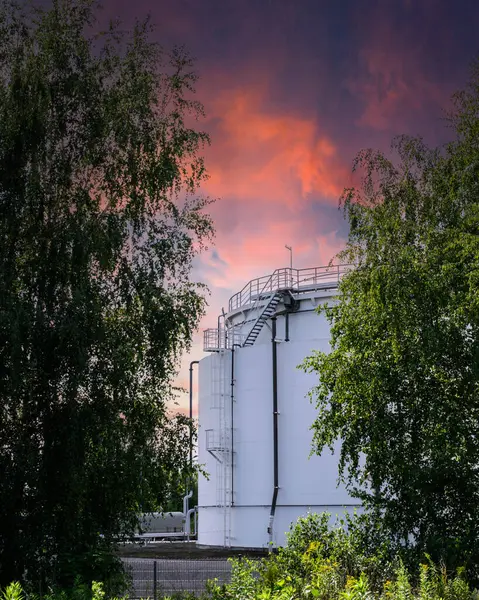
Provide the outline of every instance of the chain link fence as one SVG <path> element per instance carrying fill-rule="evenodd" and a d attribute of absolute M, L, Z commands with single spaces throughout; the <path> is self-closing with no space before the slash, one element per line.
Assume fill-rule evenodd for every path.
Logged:
<path fill-rule="evenodd" d="M 221 558 L 215 559 L 156 559 L 124 558 L 125 569 L 132 579 L 132 587 L 128 597 L 132 599 L 146 599 L 159 600 L 166 596 L 187 592 L 198 596 L 205 591 L 207 581 L 216 578 L 219 584 L 230 582 L 231 573 L 231 564 L 226 560 Z"/>

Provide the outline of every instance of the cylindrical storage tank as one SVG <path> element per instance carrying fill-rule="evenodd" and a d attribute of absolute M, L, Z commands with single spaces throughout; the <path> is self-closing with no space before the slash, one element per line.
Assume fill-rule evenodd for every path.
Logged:
<path fill-rule="evenodd" d="M 199 477 L 199 496 L 198 545 L 242 548 L 260 548 L 283 545 L 291 523 L 308 512 L 329 512 L 333 515 L 352 511 L 360 505 L 337 482 L 338 457 L 327 452 L 310 458 L 312 434 L 311 427 L 317 412 L 306 395 L 317 382 L 315 374 L 307 374 L 296 367 L 314 350 L 329 351 L 329 324 L 325 316 L 314 311 L 318 304 L 326 301 L 333 302 L 341 269 L 331 272 L 329 267 L 301 270 L 283 269 L 266 278 L 250 282 L 240 294 L 232 298 L 224 322 L 226 337 L 222 331 L 205 336 L 207 350 L 212 353 L 199 363 L 199 462 L 209 474 L 209 479 Z M 278 488 L 275 495 L 275 468 Z"/>

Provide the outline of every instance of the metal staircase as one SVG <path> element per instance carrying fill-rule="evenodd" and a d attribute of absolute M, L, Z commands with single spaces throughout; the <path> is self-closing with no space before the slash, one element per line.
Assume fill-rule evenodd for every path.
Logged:
<path fill-rule="evenodd" d="M 274 292 L 260 298 L 264 303 L 260 314 L 255 321 L 252 328 L 246 337 L 243 343 L 243 346 L 253 346 L 265 323 L 268 319 L 274 315 L 276 308 L 282 297 L 283 293 L 281 292 Z"/>

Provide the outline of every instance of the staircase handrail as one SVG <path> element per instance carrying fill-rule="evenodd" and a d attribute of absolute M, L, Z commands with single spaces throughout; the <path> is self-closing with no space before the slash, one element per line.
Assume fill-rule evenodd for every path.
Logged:
<path fill-rule="evenodd" d="M 261 290 L 257 294 L 255 300 L 250 308 L 250 311 L 253 312 L 262 301 L 262 296 L 266 293 L 266 289 L 269 283 L 271 288 L 268 293 L 273 293 L 272 284 L 271 286 L 274 276 L 282 269 L 276 269 L 268 278 L 264 284 Z M 250 295 L 250 299 L 254 296 Z M 249 284 L 253 283 L 254 279 L 251 283 Z"/>
<path fill-rule="evenodd" d="M 290 272 L 290 279 L 292 282 L 293 278 L 292 270 L 289 268 L 278 268 L 270 275 L 263 276 L 250 281 L 246 284 L 242 290 L 230 298 L 229 303 L 229 310 L 230 312 L 243 306 L 248 305 L 254 296 L 255 300 L 251 309 L 255 308 L 258 301 L 266 291 L 269 284 L 271 288 L 270 292 L 275 291 L 271 285 L 275 277 L 279 280 L 280 273 Z"/>
<path fill-rule="evenodd" d="M 243 346 L 248 345 L 248 341 L 250 337 L 254 337 L 253 343 L 257 337 L 262 327 L 262 324 L 255 334 L 255 330 L 260 321 L 264 324 L 265 320 L 264 316 L 267 312 L 271 306 L 274 301 L 275 303 L 274 308 L 278 302 L 278 296 L 281 292 L 272 291 L 267 302 L 266 301 L 261 311 L 254 321 L 254 323 L 247 335 L 242 345 Z"/>

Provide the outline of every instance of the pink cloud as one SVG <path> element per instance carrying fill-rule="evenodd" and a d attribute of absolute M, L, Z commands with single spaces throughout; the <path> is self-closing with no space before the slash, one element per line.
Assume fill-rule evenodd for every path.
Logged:
<path fill-rule="evenodd" d="M 200 328 L 215 327 L 222 307 L 227 310 L 229 298 L 255 277 L 262 276 L 289 264 L 289 255 L 284 245 L 293 245 L 295 267 L 306 267 L 326 264 L 342 248 L 344 241 L 338 233 L 337 219 L 322 214 L 321 206 L 332 214 L 344 187 L 350 184 L 350 169 L 335 141 L 328 136 L 315 115 L 277 108 L 272 100 L 268 71 L 255 64 L 255 69 L 235 74 L 234 80 L 222 73 L 210 73 L 208 79 L 210 88 L 201 83 L 198 94 L 206 106 L 208 116 L 205 128 L 211 132 L 212 144 L 205 157 L 210 178 L 203 187 L 206 194 L 220 199 L 210 208 L 217 230 L 215 249 L 204 254 L 196 261 L 195 276 L 209 286 L 211 292 L 207 314 L 200 323 Z M 179 378 L 183 385 L 188 384 L 188 366 L 190 360 L 203 358 L 201 330 L 194 338 L 192 350 L 182 361 Z M 187 410 L 188 396 L 184 393 L 179 399 L 181 410 Z"/>
<path fill-rule="evenodd" d="M 442 115 L 442 109 L 447 107 L 449 98 L 455 87 L 447 77 L 438 77 L 437 71 L 428 64 L 428 60 L 437 50 L 430 45 L 441 39 L 441 46 L 454 44 L 447 27 L 447 16 L 443 6 L 433 0 L 425 0 L 421 5 L 404 0 L 405 15 L 411 15 L 411 20 L 402 25 L 396 21 L 386 3 L 371 4 L 369 11 L 364 9 L 358 17 L 358 25 L 361 29 L 363 39 L 360 48 L 357 72 L 346 80 L 346 86 L 363 105 L 362 112 L 355 125 L 385 132 L 424 134 L 423 121 L 430 119 L 432 113 L 437 113 L 438 120 Z M 427 23 L 434 32 L 417 30 L 418 23 Z"/>
<path fill-rule="evenodd" d="M 362 67 L 362 76 L 357 80 L 350 81 L 349 86 L 350 90 L 354 92 L 364 104 L 364 109 L 356 124 L 360 125 L 383 131 L 398 129 L 406 131 L 410 129 L 413 116 L 419 116 L 423 111 L 442 105 L 447 97 L 444 88 L 436 82 L 427 79 L 414 63 L 413 55 L 408 57 L 407 53 L 387 52 L 384 48 L 371 47 L 363 50 L 360 55 L 360 63 Z"/>
<path fill-rule="evenodd" d="M 334 208 L 343 188 L 350 184 L 350 170 L 335 142 L 323 131 L 315 116 L 276 108 L 272 100 L 269 81 L 271 73 L 257 64 L 241 73 L 236 73 L 234 81 L 226 74 L 213 72 L 208 79 L 212 87 L 200 87 L 198 96 L 203 98 L 208 111 L 207 129 L 211 130 L 212 146 L 206 157 L 210 178 L 204 187 L 207 194 L 221 197 L 211 210 L 217 229 L 216 248 L 222 262 L 214 261 L 207 255 L 202 257 L 200 270 L 213 290 L 223 289 L 222 301 L 226 293 L 232 294 L 253 278 L 288 264 L 289 260 L 284 244 L 294 244 L 295 266 L 317 265 L 328 261 L 340 248 L 340 243 L 316 239 L 326 230 L 318 231 L 318 216 L 312 213 L 313 197 L 318 204 Z M 336 224 L 332 224 L 333 230 L 327 232 L 334 237 Z"/>
<path fill-rule="evenodd" d="M 243 202 L 258 201 L 294 206 L 308 195 L 315 192 L 329 198 L 337 198 L 343 186 L 345 171 L 334 142 L 323 133 L 314 118 L 310 116 L 274 111 L 269 100 L 267 85 L 263 82 L 249 87 L 226 88 L 207 103 L 210 114 L 210 122 L 213 126 L 213 145 L 208 157 L 211 178 L 206 189 L 214 195 L 239 198 Z"/>

